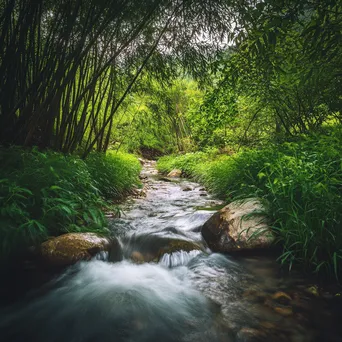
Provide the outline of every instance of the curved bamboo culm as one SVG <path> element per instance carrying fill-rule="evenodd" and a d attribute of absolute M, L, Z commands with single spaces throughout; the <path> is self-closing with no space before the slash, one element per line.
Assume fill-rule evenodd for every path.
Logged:
<path fill-rule="evenodd" d="M 92 150 L 105 151 L 109 144 L 115 116 L 129 93 L 133 91 L 135 84 L 141 75 L 148 70 L 158 73 L 163 63 L 153 63 L 153 55 L 177 56 L 173 62 L 189 67 L 190 63 L 204 66 L 210 52 L 217 44 L 209 45 L 201 40 L 200 35 L 210 27 L 210 35 L 223 35 L 230 25 L 231 5 L 225 1 L 217 1 L 217 6 L 209 6 L 204 2 L 200 5 L 194 6 L 194 1 L 169 1 L 165 0 L 145 1 L 119 1 L 109 0 L 97 1 L 93 0 L 83 1 L 62 0 L 56 1 L 4 0 L 0 6 L 0 116 L 0 145 L 9 145 L 38 146 L 68 153 L 78 151 L 85 157 Z"/>

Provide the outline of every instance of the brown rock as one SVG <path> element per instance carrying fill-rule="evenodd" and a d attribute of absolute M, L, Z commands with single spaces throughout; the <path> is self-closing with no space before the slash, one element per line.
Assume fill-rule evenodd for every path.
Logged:
<path fill-rule="evenodd" d="M 292 300 L 292 298 L 287 294 L 285 292 L 279 291 L 272 295 L 272 299 L 277 302 L 284 305 L 289 304 Z"/>
<path fill-rule="evenodd" d="M 260 327 L 264 328 L 265 329 L 275 329 L 277 328 L 276 324 L 268 321 L 263 321 L 261 322 L 260 323 Z"/>
<path fill-rule="evenodd" d="M 252 328 L 246 327 L 244 328 L 243 328 L 238 332 L 237 336 L 239 339 L 240 340 L 248 342 L 251 341 L 252 342 L 260 341 L 264 341 L 266 336 L 266 335 L 263 331 Z"/>
<path fill-rule="evenodd" d="M 102 251 L 108 251 L 110 247 L 110 243 L 108 239 L 99 236 L 93 233 L 68 233 L 45 241 L 41 246 L 41 254 L 44 261 L 49 264 L 55 266 L 65 266 L 73 264 L 81 260 L 89 260 L 99 252 Z"/>
<path fill-rule="evenodd" d="M 203 244 L 180 237 L 167 236 L 153 233 L 145 233 L 141 234 L 133 234 L 128 237 L 123 237 L 123 244 L 129 248 L 125 248 L 125 256 L 126 256 L 136 262 L 158 262 L 166 253 L 171 254 L 182 250 L 188 252 L 194 250 L 198 250 L 205 251 Z M 165 230 L 172 233 L 173 231 L 172 226 Z M 174 228 L 176 232 L 178 230 Z"/>
<path fill-rule="evenodd" d="M 166 176 L 169 177 L 181 177 L 182 173 L 183 172 L 179 169 L 174 169 Z"/>
<path fill-rule="evenodd" d="M 270 247 L 274 240 L 273 234 L 267 224 L 267 216 L 263 214 L 264 208 L 258 199 L 249 199 L 244 202 L 237 201 L 231 203 L 213 215 L 203 226 L 201 231 L 203 237 L 213 252 L 229 252 L 246 249 L 265 248 Z"/>
<path fill-rule="evenodd" d="M 162 181 L 169 182 L 173 182 L 173 180 L 169 178 L 165 177 L 160 177 L 159 179 Z"/>
<path fill-rule="evenodd" d="M 143 263 L 145 262 L 145 258 L 144 258 L 143 254 L 138 251 L 133 251 L 131 254 L 130 258 L 131 258 L 133 262 L 138 263 L 138 264 Z"/>
<path fill-rule="evenodd" d="M 274 307 L 274 310 L 278 313 L 283 316 L 291 316 L 293 313 L 292 307 L 288 306 L 283 306 L 281 307 Z"/>
<path fill-rule="evenodd" d="M 307 288 L 306 291 L 308 293 L 314 296 L 314 297 L 318 297 L 320 296 L 318 287 L 315 285 L 312 286 Z"/>
<path fill-rule="evenodd" d="M 189 252 L 193 250 L 203 250 L 203 247 L 202 247 L 196 243 L 191 241 L 178 239 L 170 239 L 164 246 L 159 249 L 158 254 L 158 258 L 160 258 L 166 253 L 170 254 L 178 251 L 182 251 Z"/>
<path fill-rule="evenodd" d="M 252 290 L 248 290 L 243 293 L 243 297 L 249 301 L 258 302 L 264 302 L 267 296 L 267 294 L 266 293 L 262 291 Z"/>
<path fill-rule="evenodd" d="M 147 195 L 145 190 L 144 189 L 140 189 L 136 188 L 132 190 L 132 193 L 133 197 L 139 198 L 140 197 L 146 197 L 146 195 Z"/>

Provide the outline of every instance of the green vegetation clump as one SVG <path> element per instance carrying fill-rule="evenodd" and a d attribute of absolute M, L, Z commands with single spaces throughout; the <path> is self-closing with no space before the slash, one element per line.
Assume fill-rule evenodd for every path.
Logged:
<path fill-rule="evenodd" d="M 100 192 L 103 197 L 109 200 L 112 199 L 122 199 L 132 187 L 132 185 L 138 185 L 137 178 L 141 170 L 140 162 L 133 155 L 125 153 L 116 153 L 112 151 L 108 151 L 106 154 L 102 153 L 91 153 L 85 161 L 91 176 L 94 181 L 96 187 Z"/>
<path fill-rule="evenodd" d="M 4 257 L 21 248 L 36 244 L 50 236 L 54 236 L 68 232 L 90 232 L 105 233 L 106 220 L 102 210 L 110 207 L 110 201 L 122 198 L 133 185 L 137 184 L 140 167 L 138 160 L 128 154 L 118 154 L 110 153 L 106 154 L 94 153 L 85 161 L 76 156 L 62 154 L 50 151 L 42 153 L 35 149 L 29 150 L 14 147 L 8 149 L 0 148 L 0 161 L 1 165 L 0 178 L 0 200 L 1 204 L 0 227 L 0 255 Z"/>
<path fill-rule="evenodd" d="M 172 169 L 178 169 L 182 170 L 183 175 L 189 177 L 194 178 L 198 178 L 199 174 L 199 166 L 204 163 L 215 160 L 219 154 L 218 149 L 209 149 L 205 152 L 201 151 L 197 152 L 193 152 L 180 155 L 170 155 L 164 156 L 158 159 L 157 165 L 158 169 L 161 173 L 165 174 L 169 173 Z"/>
<path fill-rule="evenodd" d="M 224 155 L 218 156 L 213 160 L 209 154 L 206 159 L 203 153 L 186 155 L 174 158 L 170 157 L 161 158 L 158 164 L 159 169 L 164 172 L 174 167 L 182 168 L 184 160 L 188 160 L 187 173 L 204 184 L 215 194 L 228 201 L 251 197 L 258 197 L 265 200 L 269 205 L 269 214 L 279 241 L 283 246 L 283 252 L 280 258 L 281 262 L 289 264 L 290 268 L 295 264 L 300 264 L 319 273 L 333 274 L 337 277 L 342 274 L 342 131 L 340 127 L 330 131 L 326 134 L 306 136 L 291 142 L 269 146 L 261 149 L 254 149 L 246 150 L 231 156 Z"/>

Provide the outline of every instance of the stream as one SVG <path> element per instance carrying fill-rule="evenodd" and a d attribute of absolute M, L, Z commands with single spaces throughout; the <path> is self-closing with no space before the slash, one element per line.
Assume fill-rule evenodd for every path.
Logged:
<path fill-rule="evenodd" d="M 211 253 L 201 238 L 200 228 L 222 203 L 211 197 L 200 185 L 184 179 L 166 179 L 156 173 L 154 162 L 147 162 L 141 174 L 146 186 L 146 196 L 128 200 L 123 206 L 123 215 L 110 220 L 111 233 L 119 238 L 123 252 L 123 260 L 115 263 L 110 262 L 110 255 L 103 253 L 89 262 L 80 262 L 43 281 L 30 281 L 18 274 L 15 279 L 19 284 L 1 288 L 2 297 L 13 295 L 16 299 L 0 306 L 0 340 L 4 342 L 10 341 L 59 342 L 151 342 L 156 341 L 175 342 L 286 341 L 296 342 L 317 341 L 342 341 L 341 299 L 316 287 L 311 279 L 298 272 L 287 272 L 276 263 L 276 257 L 271 255 L 235 256 Z M 31 285 L 23 292 L 26 283 Z"/>

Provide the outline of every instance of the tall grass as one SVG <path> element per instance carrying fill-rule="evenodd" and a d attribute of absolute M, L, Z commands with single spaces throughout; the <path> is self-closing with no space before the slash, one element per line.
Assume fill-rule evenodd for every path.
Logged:
<path fill-rule="evenodd" d="M 0 256 L 5 257 L 9 255 L 14 251 L 27 246 L 39 243 L 48 237 L 67 232 L 91 232 L 105 233 L 106 220 L 102 210 L 110 206 L 110 200 L 121 198 L 137 182 L 140 169 L 139 163 L 134 157 L 123 154 L 94 154 L 86 162 L 77 156 L 65 155 L 54 152 L 40 152 L 36 150 L 25 150 L 13 147 L 8 149 L 0 148 L 0 203 L 1 207 L 0 216 Z"/>
<path fill-rule="evenodd" d="M 273 227 L 283 248 L 283 252 L 280 258 L 280 262 L 288 264 L 291 269 L 293 264 L 300 264 L 317 273 L 333 275 L 340 278 L 342 273 L 342 128 L 336 128 L 324 134 L 304 137 L 297 141 L 285 143 L 281 145 L 272 145 L 259 150 L 249 150 L 230 156 L 219 156 L 213 161 L 209 158 L 202 157 L 201 163 L 196 163 L 189 174 L 204 184 L 218 196 L 228 201 L 254 196 L 264 199 L 269 203 L 270 215 L 273 223 Z M 181 163 L 176 160 L 160 159 L 160 164 L 163 168 L 167 166 L 181 167 Z"/>
<path fill-rule="evenodd" d="M 169 155 L 159 158 L 157 165 L 158 170 L 162 173 L 166 174 L 174 169 L 178 169 L 182 170 L 183 175 L 189 177 L 193 178 L 198 176 L 198 166 L 204 163 L 208 163 L 210 161 L 216 160 L 218 153 L 218 149 L 209 149 L 205 152 L 196 152 L 188 153 L 180 155 Z"/>
<path fill-rule="evenodd" d="M 141 166 L 137 158 L 132 155 L 124 153 L 116 153 L 112 151 L 108 151 L 106 154 L 102 153 L 93 153 L 89 155 L 85 161 L 91 176 L 100 192 L 106 199 L 121 199 L 129 192 L 133 185 L 138 185 L 138 176 L 141 170 Z"/>

